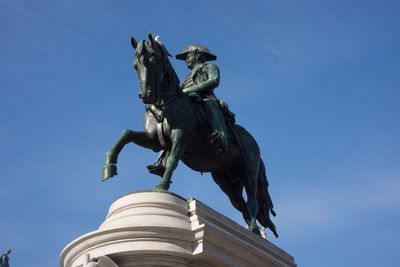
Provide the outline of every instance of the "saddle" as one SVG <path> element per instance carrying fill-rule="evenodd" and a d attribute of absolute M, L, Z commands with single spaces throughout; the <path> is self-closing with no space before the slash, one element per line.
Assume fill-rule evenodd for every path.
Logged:
<path fill-rule="evenodd" d="M 236 117 L 235 119 L 236 114 L 232 112 L 229 108 L 229 107 L 226 102 L 222 101 L 223 100 L 218 100 L 219 102 L 220 107 L 224 114 L 226 120 L 233 125 L 236 123 Z"/>
<path fill-rule="evenodd" d="M 237 122 L 235 118 L 236 114 L 232 112 L 229 108 L 228 104 L 222 100 L 218 99 L 218 101 L 220 108 L 224 115 L 226 121 L 229 123 L 233 125 Z M 204 122 L 208 122 L 207 118 L 206 113 L 202 104 L 204 100 L 201 98 L 199 94 L 195 93 L 192 93 L 188 95 L 188 97 L 191 101 L 192 102 L 199 104 L 200 108 L 199 109 L 201 113 L 201 121 Z"/>

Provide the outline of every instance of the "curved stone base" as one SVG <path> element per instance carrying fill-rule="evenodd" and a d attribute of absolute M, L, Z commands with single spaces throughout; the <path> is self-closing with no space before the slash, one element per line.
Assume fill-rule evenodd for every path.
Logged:
<path fill-rule="evenodd" d="M 147 191 L 128 194 L 116 200 L 111 206 L 106 219 L 98 230 L 89 233 L 80 237 L 68 244 L 61 254 L 60 261 L 60 267 L 87 267 L 92 266 L 104 267 L 157 266 L 296 266 L 293 257 L 264 239 L 255 235 L 224 216 L 214 211 L 200 202 L 193 199 L 187 200 L 170 192 L 152 191 Z"/>

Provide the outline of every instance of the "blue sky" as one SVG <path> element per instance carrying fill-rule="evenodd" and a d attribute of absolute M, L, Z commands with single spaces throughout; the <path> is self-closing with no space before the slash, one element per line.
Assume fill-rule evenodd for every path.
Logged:
<path fill-rule="evenodd" d="M 267 166 L 271 193 L 278 215 L 274 220 L 281 238 L 275 239 L 270 233 L 269 240 L 294 256 L 299 266 L 396 266 L 398 262 L 398 249 L 400 214 L 400 104 L 400 21 L 398 1 L 236 1 L 203 1 L 197 4 L 186 1 L 96 1 L 36 1 L 4 0 L 0 2 L 0 151 L 1 185 L 0 250 L 12 249 L 10 266 L 57 266 L 59 254 L 65 245 L 80 235 L 96 229 L 105 218 L 109 205 L 118 197 L 128 192 L 153 187 L 159 180 L 146 172 L 145 166 L 155 160 L 157 154 L 129 144 L 120 156 L 118 176 L 106 182 L 99 181 L 105 153 L 124 129 L 142 129 L 143 106 L 137 97 L 139 85 L 132 67 L 133 53 L 129 40 L 131 35 L 143 40 L 150 30 L 159 36 L 173 55 L 190 43 L 202 43 L 218 55 L 217 63 L 221 71 L 221 83 L 215 94 L 227 102 L 236 114 L 238 123 L 246 127 L 257 139 Z M 174 176 L 171 190 L 187 198 L 194 197 L 241 224 L 241 217 L 207 174 L 202 176 L 180 164 Z M 173 59 L 172 63 L 182 80 L 187 72 L 184 63 Z"/>

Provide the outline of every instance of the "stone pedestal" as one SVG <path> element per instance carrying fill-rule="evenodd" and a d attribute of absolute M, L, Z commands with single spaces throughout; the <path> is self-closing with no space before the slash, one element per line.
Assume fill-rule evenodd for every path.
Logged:
<path fill-rule="evenodd" d="M 92 266 L 105 267 L 158 266 L 296 266 L 293 257 L 264 239 L 248 231 L 236 223 L 206 206 L 197 200 L 193 199 L 188 200 L 169 192 L 146 191 L 128 194 L 116 200 L 111 206 L 106 219 L 98 230 L 91 232 L 80 237 L 68 244 L 62 252 L 60 258 L 60 267 L 88 267 Z"/>

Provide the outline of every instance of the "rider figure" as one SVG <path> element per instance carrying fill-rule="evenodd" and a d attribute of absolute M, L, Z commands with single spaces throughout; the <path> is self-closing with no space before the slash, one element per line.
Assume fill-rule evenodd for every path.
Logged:
<path fill-rule="evenodd" d="M 182 85 L 182 91 L 190 97 L 196 98 L 200 98 L 204 104 L 205 110 L 211 126 L 211 143 L 215 144 L 220 151 L 228 151 L 228 142 L 224 116 L 218 100 L 213 91 L 218 87 L 220 78 L 218 67 L 214 64 L 209 64 L 205 61 L 211 61 L 216 59 L 216 56 L 210 52 L 207 48 L 198 44 L 196 45 L 190 45 L 177 54 L 176 58 L 180 60 L 185 60 L 187 66 L 191 71 L 186 77 Z"/>
<path fill-rule="evenodd" d="M 206 114 L 210 123 L 211 131 L 210 142 L 216 145 L 219 151 L 224 152 L 228 151 L 228 142 L 224 116 L 220 106 L 220 102 L 216 97 L 213 91 L 218 87 L 220 78 L 219 69 L 215 64 L 205 63 L 208 61 L 216 60 L 216 55 L 212 54 L 209 49 L 199 44 L 194 45 L 190 45 L 176 55 L 176 59 L 181 60 L 185 60 L 187 66 L 190 71 L 181 86 L 183 91 L 187 96 L 203 103 L 206 111 Z M 166 156 L 165 150 L 160 156 L 156 163 L 147 167 L 151 173 L 162 176 L 164 171 L 163 160 Z M 227 114 L 233 114 L 229 110 Z M 228 110 L 225 105 L 224 109 Z"/>

